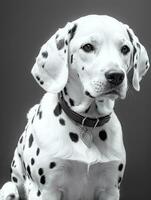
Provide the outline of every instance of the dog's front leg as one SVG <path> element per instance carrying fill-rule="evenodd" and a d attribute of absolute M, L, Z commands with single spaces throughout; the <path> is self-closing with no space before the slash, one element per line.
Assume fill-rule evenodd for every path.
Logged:
<path fill-rule="evenodd" d="M 19 200 L 19 198 L 23 199 L 25 198 L 24 183 L 24 175 L 23 170 L 24 172 L 22 165 L 23 165 L 21 159 L 21 154 L 19 153 L 17 147 L 14 154 L 14 156 L 11 167 L 11 180 L 10 182 L 6 182 L 3 186 L 0 191 L 0 200 Z"/>
<path fill-rule="evenodd" d="M 119 189 L 117 188 L 110 188 L 112 189 L 108 189 L 104 191 L 102 191 L 100 192 L 97 199 L 100 200 L 119 200 L 120 196 L 119 193 Z"/>
<path fill-rule="evenodd" d="M 19 200 L 19 196 L 17 186 L 16 187 L 15 183 L 12 182 L 8 182 L 4 184 L 0 191 L 0 200 Z"/>
<path fill-rule="evenodd" d="M 62 195 L 61 191 L 53 190 L 49 189 L 51 190 L 44 190 L 42 193 L 42 199 L 45 200 L 61 200 L 62 199 Z M 31 200 L 33 200 L 32 198 Z"/>

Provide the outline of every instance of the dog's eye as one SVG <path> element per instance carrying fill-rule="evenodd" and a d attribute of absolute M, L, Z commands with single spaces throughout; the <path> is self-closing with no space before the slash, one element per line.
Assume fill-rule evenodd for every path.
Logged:
<path fill-rule="evenodd" d="M 126 45 L 124 45 L 123 47 L 122 45 L 121 52 L 124 56 L 125 55 L 129 53 L 130 52 L 130 48 Z"/>
<path fill-rule="evenodd" d="M 88 53 L 94 51 L 94 46 L 92 44 L 88 43 L 84 45 L 80 48 L 83 50 Z"/>

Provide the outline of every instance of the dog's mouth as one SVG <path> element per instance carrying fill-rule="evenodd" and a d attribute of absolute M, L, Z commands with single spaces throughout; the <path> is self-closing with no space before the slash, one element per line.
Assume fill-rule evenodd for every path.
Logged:
<path fill-rule="evenodd" d="M 105 98 L 103 97 L 109 98 L 113 100 L 119 98 L 121 97 L 119 96 L 121 96 L 119 91 L 117 90 L 111 90 L 106 92 L 105 92 L 101 94 L 101 97 Z"/>
<path fill-rule="evenodd" d="M 121 84 L 123 85 L 112 87 L 114 86 L 109 85 L 105 85 L 102 87 L 98 87 L 94 86 L 92 87 L 88 87 L 86 91 L 85 89 L 85 95 L 91 99 L 92 102 L 95 99 L 102 99 L 106 98 L 108 99 L 115 100 L 119 98 L 120 99 L 124 99 L 126 97 L 127 89 L 126 84 Z"/>
<path fill-rule="evenodd" d="M 124 99 L 126 94 L 121 90 L 119 89 L 112 89 L 108 91 L 101 94 L 101 96 L 108 96 L 114 99 L 119 98 L 123 99 L 123 97 Z"/>
<path fill-rule="evenodd" d="M 117 90 L 111 90 L 102 94 L 107 95 L 112 94 L 119 95 L 120 95 L 120 92 Z"/>
<path fill-rule="evenodd" d="M 123 96 L 123 92 L 121 92 L 121 90 L 116 89 L 112 89 L 110 90 L 109 90 L 100 94 L 99 96 L 97 95 L 98 96 L 94 96 L 87 91 L 85 93 L 86 95 L 93 99 L 94 98 L 105 96 L 111 96 L 111 98 L 116 97 L 114 98 L 119 98 L 117 97 L 122 98 Z"/>

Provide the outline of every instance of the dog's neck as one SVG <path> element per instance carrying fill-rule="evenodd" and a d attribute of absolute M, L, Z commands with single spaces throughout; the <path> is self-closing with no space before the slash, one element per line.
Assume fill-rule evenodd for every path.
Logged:
<path fill-rule="evenodd" d="M 83 87 L 80 81 L 76 81 L 78 80 L 74 77 L 70 77 L 65 87 L 62 92 L 64 98 L 67 103 L 71 109 L 73 109 L 75 105 L 76 106 L 80 105 L 83 100 L 84 96 Z M 84 108 L 82 112 L 77 112 L 77 113 L 87 117 L 96 117 L 105 116 L 111 114 L 113 111 L 114 105 L 114 101 L 110 99 L 104 98 L 100 99 L 99 98 L 99 102 L 97 99 L 92 99 L 90 105 L 89 105 Z"/>

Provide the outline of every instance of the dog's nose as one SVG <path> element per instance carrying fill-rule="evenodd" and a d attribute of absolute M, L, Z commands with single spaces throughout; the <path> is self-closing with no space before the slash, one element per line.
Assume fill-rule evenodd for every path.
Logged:
<path fill-rule="evenodd" d="M 120 85 L 123 81 L 125 76 L 123 72 L 111 71 L 109 71 L 105 73 L 105 78 L 106 76 L 107 81 L 115 86 L 116 86 Z"/>

